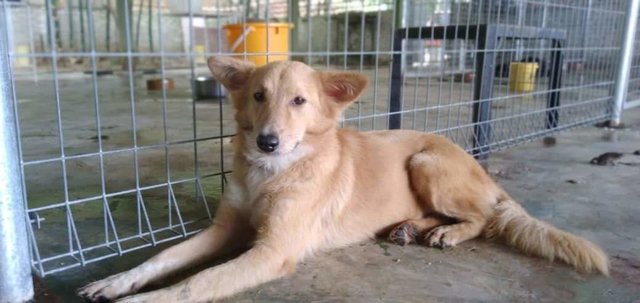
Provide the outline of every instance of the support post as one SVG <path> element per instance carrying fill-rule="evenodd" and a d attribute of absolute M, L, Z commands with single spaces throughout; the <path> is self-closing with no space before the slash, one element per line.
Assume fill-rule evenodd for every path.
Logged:
<path fill-rule="evenodd" d="M 616 126 L 620 125 L 622 112 L 627 94 L 629 79 L 629 74 L 632 62 L 634 40 L 638 16 L 638 12 L 640 8 L 640 0 L 630 0 L 628 6 L 625 22 L 624 31 L 622 39 L 622 45 L 620 53 L 618 69 L 615 82 L 610 124 L 612 126 Z"/>
<path fill-rule="evenodd" d="M 289 13 L 293 27 L 290 34 L 290 51 L 295 53 L 298 49 L 298 35 L 300 31 L 300 7 L 299 0 L 289 0 L 290 2 Z"/>
<path fill-rule="evenodd" d="M 491 138 L 491 113 L 494 73 L 495 53 L 497 42 L 497 34 L 494 26 L 488 26 L 485 32 L 479 32 L 476 42 L 478 51 L 476 55 L 476 76 L 474 80 L 474 99 L 472 119 L 474 126 L 473 151 L 472 152 L 476 159 L 483 160 L 488 158 L 490 150 L 489 145 Z"/>
<path fill-rule="evenodd" d="M 105 8 L 106 18 L 105 16 L 106 22 L 106 27 L 105 31 L 106 41 L 105 41 L 107 52 L 110 52 L 111 38 L 110 40 L 111 22 L 111 9 L 110 0 L 107 0 L 106 5 L 105 3 Z"/>
<path fill-rule="evenodd" d="M 85 16 L 84 1 L 80 0 L 78 3 L 79 20 L 80 26 L 80 33 L 81 47 L 81 51 L 84 52 L 86 51 L 85 27 L 84 14 Z M 69 4 L 71 3 L 70 1 Z"/>
<path fill-rule="evenodd" d="M 393 44 L 392 48 L 393 52 L 392 58 L 390 95 L 388 129 L 400 129 L 402 126 L 402 114 L 400 113 L 402 110 L 402 81 L 403 73 L 402 68 L 403 62 L 402 47 L 406 32 L 404 28 L 404 10 L 405 0 L 395 0 L 395 7 Z"/>
<path fill-rule="evenodd" d="M 8 8 L 3 0 L 0 9 L 0 302 L 27 302 L 33 298 L 33 286 L 31 274 L 30 258 L 27 232 L 24 195 L 23 196 L 22 180 L 16 123 L 16 113 L 13 100 L 13 85 L 10 72 L 11 65 L 9 58 L 9 41 L 7 29 Z"/>
<path fill-rule="evenodd" d="M 73 6 L 71 1 L 70 1 L 66 3 L 67 7 L 67 11 L 68 17 L 69 44 L 68 46 L 69 50 L 73 50 L 75 43 L 74 30 L 73 26 L 75 22 L 73 16 Z"/>
<path fill-rule="evenodd" d="M 563 56 L 562 52 L 563 42 L 559 40 L 552 40 L 552 46 L 553 50 L 551 58 L 551 72 L 547 97 L 547 108 L 546 129 L 553 129 L 558 126 L 559 118 L 558 108 L 560 105 L 560 90 L 562 83 L 562 76 Z"/>
<path fill-rule="evenodd" d="M 403 29 L 396 29 L 393 42 L 393 49 L 391 75 L 390 95 L 388 129 L 400 129 L 402 126 L 402 102 L 403 98 L 402 93 L 402 79 L 403 75 L 402 66 L 402 50 L 403 39 L 407 31 Z"/>

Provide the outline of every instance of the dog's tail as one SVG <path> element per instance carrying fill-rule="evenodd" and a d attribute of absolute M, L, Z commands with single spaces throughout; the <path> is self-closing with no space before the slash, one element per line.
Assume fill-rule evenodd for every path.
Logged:
<path fill-rule="evenodd" d="M 504 198 L 494 206 L 494 214 L 484 229 L 484 235 L 489 238 L 502 237 L 511 245 L 526 253 L 543 257 L 550 260 L 559 259 L 580 270 L 587 272 L 598 271 L 605 275 L 609 275 L 609 263 L 606 254 L 596 245 L 582 238 L 560 230 L 549 224 L 532 217 L 517 203 L 503 193 Z"/>

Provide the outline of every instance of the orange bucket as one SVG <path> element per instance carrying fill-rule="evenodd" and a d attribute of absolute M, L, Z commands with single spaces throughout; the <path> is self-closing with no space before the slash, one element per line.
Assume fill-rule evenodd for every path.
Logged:
<path fill-rule="evenodd" d="M 293 26 L 288 23 L 278 23 L 251 22 L 247 23 L 230 24 L 223 26 L 226 32 L 227 40 L 230 50 L 237 54 L 235 57 L 242 59 L 246 49 L 247 60 L 251 61 L 258 66 L 264 65 L 272 61 L 289 60 L 289 29 Z"/>

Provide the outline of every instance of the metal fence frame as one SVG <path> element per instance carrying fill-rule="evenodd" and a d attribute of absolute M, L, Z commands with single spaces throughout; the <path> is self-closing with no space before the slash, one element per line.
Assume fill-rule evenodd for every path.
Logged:
<path fill-rule="evenodd" d="M 611 123 L 614 126 L 618 126 L 621 122 L 622 111 L 626 108 L 630 108 L 634 106 L 640 105 L 639 103 L 627 103 L 627 99 L 629 88 L 630 73 L 633 62 L 634 41 L 637 30 L 637 21 L 640 8 L 640 1 L 635 1 L 629 1 L 628 8 L 625 20 L 625 29 L 628 29 L 624 32 L 620 54 L 620 59 L 618 71 L 616 77 L 616 84 L 614 92 L 613 101 Z"/>
<path fill-rule="evenodd" d="M 29 254 L 29 246 L 27 232 L 26 202 L 23 195 L 22 178 L 19 161 L 20 157 L 18 147 L 17 112 L 13 99 L 14 93 L 11 78 L 9 54 L 9 40 L 4 34 L 0 38 L 0 302 L 25 302 L 30 300 L 34 294 L 31 276 L 31 258 Z M 0 7 L 0 24 L 6 24 L 7 10 Z"/>
<path fill-rule="evenodd" d="M 196 79 L 202 66 L 197 59 L 203 55 L 232 55 L 221 48 L 221 18 L 216 19 L 218 49 L 209 49 L 207 19 L 204 27 L 205 53 L 196 51 L 194 21 L 202 14 L 191 9 L 180 16 L 188 22 L 186 51 L 166 51 L 164 29 L 167 14 L 157 13 L 155 23 L 149 22 L 150 38 L 153 26 L 158 32 L 159 51 L 134 49 L 132 32 L 127 29 L 121 39 L 126 45 L 122 51 L 99 50 L 96 41 L 93 1 L 81 2 L 80 17 L 86 24 L 81 37 L 86 39 L 80 51 L 52 48 L 35 51 L 31 22 L 28 27 L 30 54 L 23 54 L 11 49 L 10 17 L 12 4 L 6 0 L 0 1 L 0 177 L 0 301 L 25 301 L 33 295 L 31 272 L 43 276 L 192 235 L 211 219 L 212 201 L 207 199 L 206 184 L 218 182 L 222 191 L 229 165 L 225 148 L 233 134 L 225 131 L 224 119 L 229 117 L 221 101 L 218 106 L 217 134 L 201 135 L 198 129 L 198 104 L 191 96 L 192 131 L 187 139 L 171 138 L 169 91 L 164 86 L 159 97 L 163 137 L 155 144 L 140 143 L 137 133 L 142 127 L 136 113 L 138 99 L 134 63 L 139 58 L 156 57 L 160 79 L 166 79 L 172 60 L 183 60 L 186 67 L 185 77 Z M 403 41 L 410 37 L 411 20 L 407 19 L 407 1 L 363 1 L 359 5 L 336 0 L 323 2 L 286 0 L 258 1 L 257 7 L 224 5 L 215 0 L 215 6 L 230 14 L 250 8 L 261 13 L 269 25 L 271 17 L 279 17 L 299 27 L 297 34 L 306 34 L 306 42 L 293 37 L 290 55 L 317 66 L 360 70 L 372 73 L 373 81 L 372 103 L 357 103 L 341 123 L 363 129 L 398 128 L 403 126 L 447 135 L 480 158 L 486 158 L 490 152 L 574 127 L 607 120 L 618 124 L 623 109 L 640 105 L 640 100 L 626 100 L 627 95 L 636 88 L 630 88 L 629 81 L 640 79 L 634 72 L 640 59 L 634 61 L 634 40 L 640 0 L 628 0 L 626 10 L 621 11 L 612 0 L 599 9 L 592 10 L 593 1 L 588 1 L 588 9 L 550 0 L 521 0 L 513 7 L 509 1 L 437 1 L 450 12 L 437 18 L 467 20 L 455 25 L 453 34 L 444 27 L 439 35 L 468 43 L 474 39 L 458 27 L 480 26 L 485 21 L 497 20 L 497 28 L 527 31 L 528 23 L 541 19 L 542 32 L 550 33 L 560 42 L 529 44 L 518 40 L 506 46 L 499 46 L 495 40 L 480 39 L 474 48 L 446 42 L 430 50 L 439 58 L 417 62 L 419 72 L 411 74 L 408 70 L 408 56 L 427 58 L 429 45 L 424 44 L 417 49 Z M 38 158 L 26 158 L 21 124 L 20 85 L 13 63 L 22 58 L 33 63 L 27 71 L 33 81 L 51 81 L 53 86 L 54 120 L 51 125 L 57 137 L 56 153 Z M 68 154 L 65 148 L 64 105 L 65 97 L 61 92 L 63 73 L 57 61 L 75 57 L 87 58 L 95 125 L 96 151 Z M 124 73 L 130 114 L 131 146 L 110 149 L 103 133 L 103 112 L 106 107 L 99 89 L 104 80 L 99 77 L 99 58 L 122 58 L 127 63 Z M 549 80 L 538 78 L 535 83 L 547 84 L 550 88 L 526 93 L 513 93 L 504 88 L 493 88 L 497 64 L 522 60 L 523 50 L 550 56 L 551 74 Z M 30 205 L 28 169 L 45 165 L 60 165 L 64 198 L 57 202 L 51 198 L 42 205 Z M 581 78 L 571 86 L 563 86 L 560 80 L 563 51 L 585 59 L 585 53 L 598 51 L 619 52 L 618 57 L 594 59 L 594 73 L 601 82 L 589 82 Z M 71 162 L 86 159 L 96 160 L 100 186 L 98 194 L 81 197 L 71 196 L 67 170 Z M 598 15 L 626 16 L 620 46 L 587 46 L 587 27 Z M 67 238 L 61 250 L 43 256 L 39 227 L 42 223 L 41 212 L 60 212 Z M 105 238 L 92 246 L 84 242 L 76 218 L 77 208 L 92 203 L 102 210 L 98 216 Z M 107 186 L 108 159 L 123 154 L 131 155 L 134 187 L 122 190 L 110 190 Z M 583 39 L 569 38 L 568 46 L 561 43 L 571 30 L 551 26 L 545 29 L 548 15 L 556 10 L 566 10 L 585 27 Z M 454 78 L 448 79 L 445 63 L 463 66 L 464 56 L 470 54 L 475 73 L 475 85 L 456 84 L 460 97 L 453 96 Z M 159 158 L 167 179 L 150 184 L 143 184 L 141 163 L 148 151 L 159 151 L 153 156 Z M 118 222 L 112 199 L 127 197 L 135 207 L 135 226 L 124 234 Z M 153 225 L 148 195 L 149 191 L 163 191 L 168 219 L 161 227 Z M 180 175 L 172 163 L 174 148 L 190 147 L 191 176 Z M 210 154 L 202 154 L 200 147 L 212 143 L 217 144 L 218 161 L 214 172 L 206 171 L 201 164 Z M 325 26 L 326 45 L 319 49 L 313 47 L 314 21 Z M 183 200 L 193 198 L 203 220 L 185 217 Z M 426 27 L 425 20 L 418 17 L 421 23 L 415 35 L 422 38 L 435 37 L 433 23 Z M 57 28 L 51 1 L 45 0 L 45 15 L 48 28 Z M 608 94 L 587 97 L 573 91 L 612 88 Z M 579 101 L 560 104 L 562 91 L 578 94 Z M 58 33 L 50 30 L 45 37 L 49 45 L 58 45 Z M 134 17 L 129 10 L 123 9 L 125 26 L 131 30 Z M 51 72 L 39 70 L 36 63 L 41 59 L 50 60 Z M 491 108 L 506 103 L 512 100 L 499 116 L 491 116 Z M 177 191 L 180 186 L 191 186 L 193 195 L 185 198 Z M 538 9 L 534 18 L 521 11 L 528 6 Z M 381 21 L 386 15 L 394 26 L 385 29 Z M 161 0 L 154 0 L 149 9 L 149 21 L 152 15 L 151 6 L 163 7 Z M 438 90 L 437 100 L 430 100 L 428 89 Z M 388 45 L 381 45 L 381 32 L 389 36 Z M 285 5 L 289 11 L 263 9 L 277 4 L 280 9 Z M 246 23 L 248 14 L 244 14 L 231 20 Z M 371 43 L 366 46 L 367 28 L 376 28 L 370 33 Z M 602 68 L 616 64 L 616 75 Z M 524 103 L 517 98 L 530 98 L 544 101 Z M 373 57 L 370 70 L 364 66 L 368 57 Z M 434 62 L 439 64 L 434 73 L 427 68 Z M 388 67 L 389 79 L 384 84 L 384 69 Z M 332 30 L 344 36 L 332 36 Z M 243 57 L 249 56 L 244 45 Z M 495 89 L 497 94 L 486 94 Z M 29 16 L 33 13 L 27 4 Z M 257 55 L 274 55 L 268 52 Z"/>
<path fill-rule="evenodd" d="M 631 18 L 626 20 L 628 28 L 636 28 L 636 32 L 627 32 L 625 36 L 625 42 L 631 44 L 629 47 L 625 47 L 626 50 L 631 52 L 631 54 L 621 54 L 621 61 L 620 65 L 626 64 L 630 65 L 628 71 L 621 70 L 617 77 L 624 76 L 625 73 L 628 77 L 628 81 L 625 85 L 620 85 L 619 90 L 626 90 L 627 95 L 624 95 L 620 92 L 616 91 L 616 97 L 622 98 L 625 101 L 621 104 L 619 99 L 616 99 L 616 107 L 623 107 L 618 111 L 621 113 L 623 109 L 627 109 L 640 106 L 640 29 L 637 25 L 637 19 L 632 16 L 634 12 L 638 15 L 637 8 L 632 7 L 636 2 L 631 2 L 629 6 L 629 10 Z M 622 58 L 628 58 L 629 62 L 624 62 Z M 636 20 L 634 24 L 634 19 Z"/>

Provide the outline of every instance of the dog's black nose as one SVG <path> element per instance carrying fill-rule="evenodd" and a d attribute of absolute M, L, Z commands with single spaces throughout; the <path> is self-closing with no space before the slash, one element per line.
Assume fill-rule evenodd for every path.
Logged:
<path fill-rule="evenodd" d="M 257 141 L 257 145 L 262 151 L 270 153 L 270 152 L 274 152 L 277 148 L 279 144 L 279 140 L 277 136 L 272 134 L 262 135 L 261 133 L 257 138 L 256 143 Z"/>

